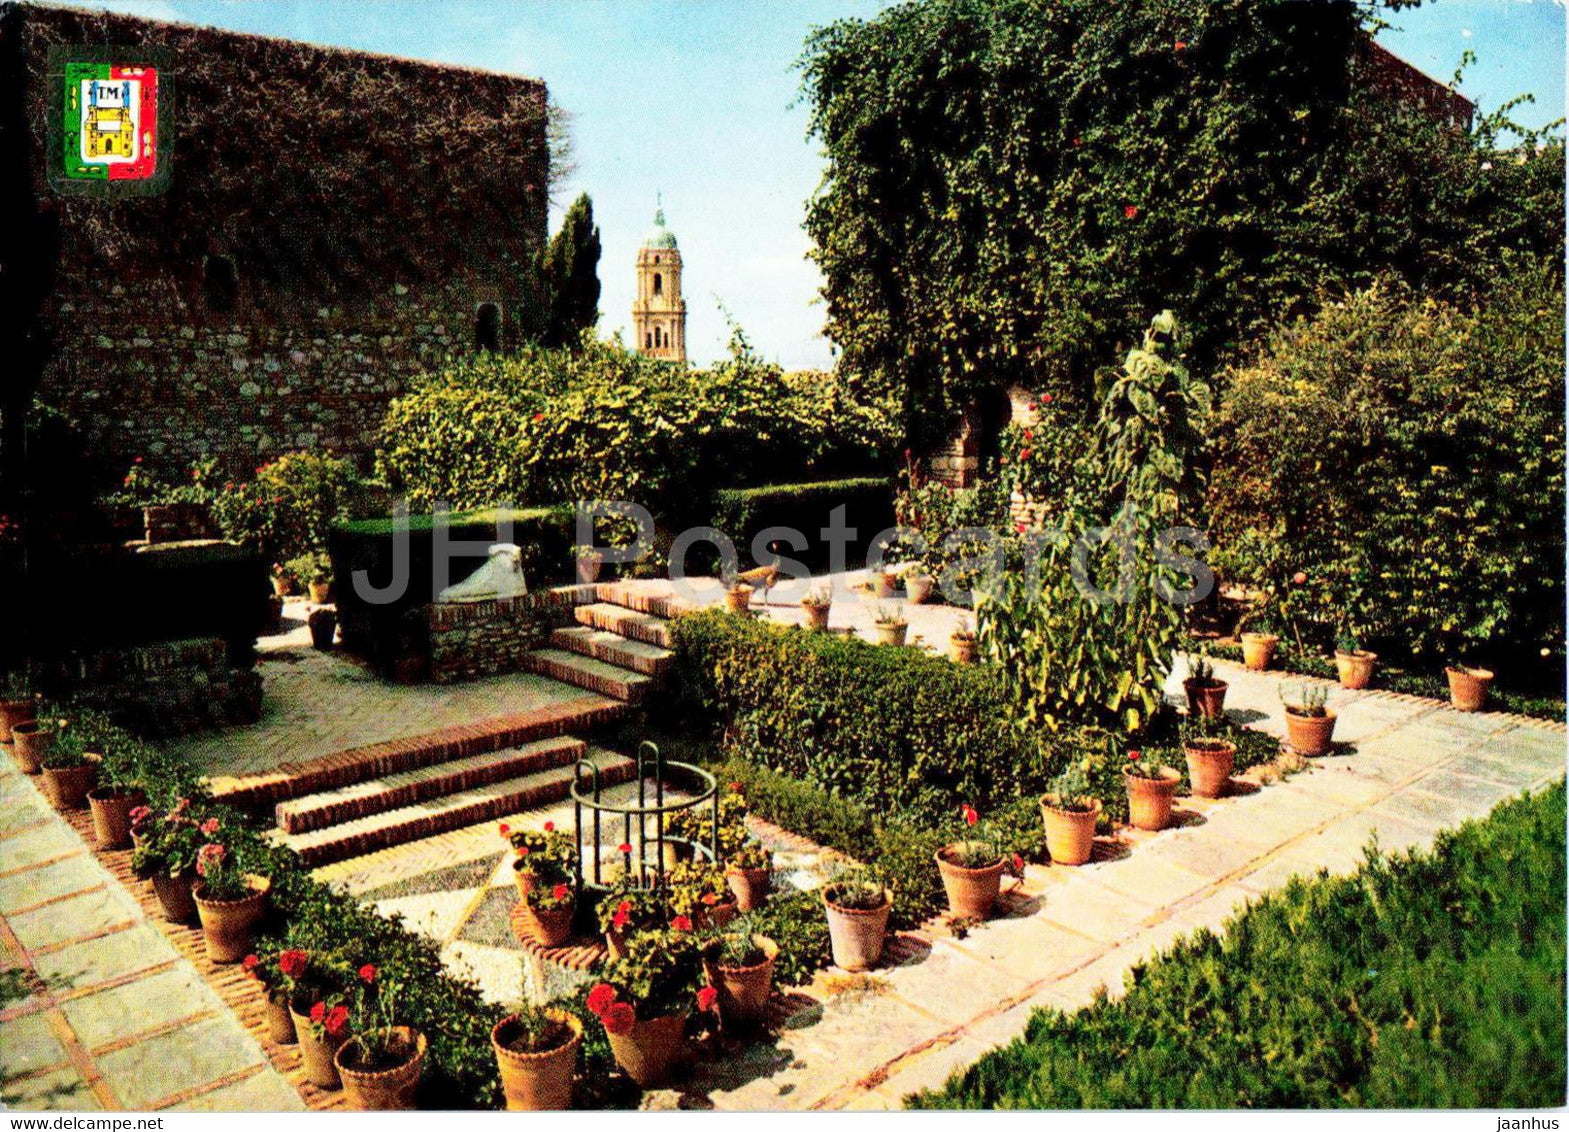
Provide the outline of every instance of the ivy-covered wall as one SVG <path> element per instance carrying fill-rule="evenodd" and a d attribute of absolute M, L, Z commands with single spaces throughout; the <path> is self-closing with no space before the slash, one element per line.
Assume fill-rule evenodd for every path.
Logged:
<path fill-rule="evenodd" d="M 10 168 L 25 167 L 25 182 L 7 178 L 7 222 L 51 229 L 51 246 L 26 269 L 54 273 L 34 329 L 52 341 L 41 373 L 29 375 L 11 396 L 37 394 L 80 420 L 93 456 L 120 470 L 138 454 L 156 466 L 180 467 L 209 454 L 238 474 L 282 450 L 313 446 L 364 456 L 386 406 L 414 374 L 485 341 L 506 347 L 534 338 L 540 329 L 536 258 L 546 234 L 546 90 L 540 81 L 128 17 L 15 4 L 0 8 L 0 52 L 19 79 L 4 92 L 0 151 Z M 58 43 L 157 47 L 171 62 L 172 182 L 162 195 L 117 201 L 55 194 L 46 180 L 45 125 L 57 115 L 59 95 L 48 79 L 48 51 Z"/>

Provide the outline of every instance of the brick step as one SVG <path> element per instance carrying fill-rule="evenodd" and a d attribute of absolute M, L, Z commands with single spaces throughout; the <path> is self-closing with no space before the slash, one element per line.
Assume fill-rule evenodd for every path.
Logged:
<path fill-rule="evenodd" d="M 333 753 L 320 758 L 294 763 L 285 763 L 269 771 L 237 777 L 215 777 L 208 782 L 215 798 L 228 804 L 257 811 L 273 809 L 277 803 L 457 759 L 514 748 L 536 741 L 570 734 L 584 734 L 624 716 L 629 710 L 626 703 L 612 698 L 586 694 L 561 703 Z"/>
<path fill-rule="evenodd" d="M 575 653 L 656 678 L 662 676 L 673 662 L 673 654 L 670 650 L 586 626 L 556 629 L 548 641 L 553 648 Z"/>
<path fill-rule="evenodd" d="M 536 772 L 304 833 L 287 834 L 277 829 L 268 836 L 277 844 L 295 849 L 307 867 L 313 868 L 469 826 L 487 822 L 569 797 L 575 767 L 569 765 Z M 594 750 L 586 756 L 599 770 L 602 784 L 617 784 L 632 780 L 636 771 L 635 762 L 613 752 Z"/>
<path fill-rule="evenodd" d="M 613 605 L 661 618 L 670 619 L 689 611 L 690 605 L 676 596 L 671 582 L 659 580 L 630 580 L 598 584 L 594 589 L 599 602 Z"/>
<path fill-rule="evenodd" d="M 438 763 L 279 803 L 275 811 L 278 827 L 288 833 L 301 833 L 521 776 L 575 763 L 588 749 L 583 740 L 570 736 L 561 736 L 502 750 Z"/>
<path fill-rule="evenodd" d="M 641 703 L 652 680 L 649 676 L 574 652 L 551 648 L 533 650 L 523 658 L 527 670 L 631 704 Z"/>
<path fill-rule="evenodd" d="M 668 649 L 672 644 L 669 622 L 659 617 L 606 602 L 576 606 L 574 614 L 579 624 L 615 634 L 630 639 Z"/>

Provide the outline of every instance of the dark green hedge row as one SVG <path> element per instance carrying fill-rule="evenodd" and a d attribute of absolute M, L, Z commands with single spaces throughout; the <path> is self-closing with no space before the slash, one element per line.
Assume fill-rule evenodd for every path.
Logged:
<path fill-rule="evenodd" d="M 815 575 L 834 569 L 858 568 L 865 563 L 865 551 L 872 538 L 895 523 L 892 486 L 885 478 L 868 477 L 723 490 L 716 492 L 712 526 L 733 540 L 744 568 L 759 561 L 751 548 L 758 533 L 770 527 L 788 527 L 800 531 L 808 540 L 805 548 L 797 551 L 781 545 L 776 552 L 803 562 Z M 831 563 L 829 550 L 820 533 L 828 524 L 831 511 L 840 506 L 845 506 L 845 525 L 856 532 L 843 563 Z"/>
<path fill-rule="evenodd" d="M 1380 662 L 1374 676 L 1372 688 L 1448 701 L 1450 695 L 1447 679 L 1442 673 L 1432 674 L 1390 668 Z M 1543 719 L 1564 720 L 1566 711 L 1565 699 L 1548 695 L 1536 695 L 1500 686 L 1496 681 L 1489 692 L 1489 710 L 1498 710 Z M 1315 653 L 1301 651 L 1282 639 L 1273 658 L 1272 666 L 1284 671 L 1327 679 L 1338 679 L 1338 670 L 1333 660 Z M 1215 645 L 1206 643 L 1205 648 L 1211 655 L 1240 663 L 1244 659 L 1240 645 Z"/>
<path fill-rule="evenodd" d="M 1072 1015 L 1049 1010 L 1035 1014 L 1023 1039 L 987 1055 L 941 1090 L 912 1098 L 915 1108 L 1083 1108 L 1556 1107 L 1565 1103 L 1565 790 L 1562 782 L 1541 795 L 1505 802 L 1487 819 L 1441 834 L 1432 852 L 1370 858 L 1354 877 L 1297 880 L 1232 919 L 1221 938 L 1203 930 L 1131 973 L 1128 994 L 1118 1002 L 1101 1000 Z"/>

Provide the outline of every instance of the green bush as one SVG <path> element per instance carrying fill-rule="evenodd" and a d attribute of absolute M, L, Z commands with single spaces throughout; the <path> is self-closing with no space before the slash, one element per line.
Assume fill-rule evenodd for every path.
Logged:
<path fill-rule="evenodd" d="M 253 481 L 225 483 L 212 500 L 213 512 L 223 537 L 259 551 L 277 564 L 305 555 L 326 552 L 331 526 L 362 513 L 367 505 L 367 489 L 351 461 L 311 451 L 288 453 L 257 468 Z"/>
<path fill-rule="evenodd" d="M 1487 278 L 1501 248 L 1522 248 L 1562 257 L 1564 150 L 1558 142 L 1521 164 L 1499 155 L 1515 144 L 1500 116 L 1483 117 L 1471 131 L 1454 130 L 1362 75 L 1359 60 L 1380 5 L 1279 0 L 1173 0 L 1155 5 L 1096 0 L 918 0 L 818 29 L 806 45 L 803 88 L 812 132 L 827 154 L 824 182 L 809 208 L 807 226 L 823 276 L 829 335 L 842 350 L 842 363 L 899 396 L 918 440 L 945 433 L 955 414 L 988 392 L 1013 385 L 1088 396 L 1101 359 L 1127 346 L 1150 310 L 1169 305 L 1194 329 L 1194 369 L 1205 373 L 1282 315 L 1307 310 L 1320 286 L 1358 286 L 1391 269 L 1424 290 L 1463 289 Z"/>
<path fill-rule="evenodd" d="M 1048 1009 L 1033 1015 L 1024 1037 L 951 1079 L 944 1089 L 912 1098 L 917 1108 L 1083 1108 L 1558 1107 L 1565 1102 L 1565 792 L 1562 782 L 1543 794 L 1503 803 L 1489 818 L 1441 834 L 1432 852 L 1388 857 L 1371 854 L 1360 872 L 1348 878 L 1299 879 L 1232 918 L 1220 938 L 1202 930 L 1129 973 L 1125 999 L 1101 1000 L 1071 1015 Z"/>
<path fill-rule="evenodd" d="M 637 502 L 677 527 L 708 518 L 713 486 L 868 472 L 887 464 L 894 448 L 889 414 L 878 404 L 862 400 L 852 384 L 824 374 L 788 374 L 758 361 L 739 344 L 734 358 L 704 371 L 674 367 L 599 341 L 576 353 L 532 347 L 516 355 L 468 357 L 424 378 L 413 391 L 393 403 L 384 422 L 376 465 L 390 486 L 421 508 L 442 500 L 458 508 L 604 498 Z"/>
<path fill-rule="evenodd" d="M 1218 567 L 1275 595 L 1307 643 L 1322 649 L 1348 636 L 1392 659 L 1479 661 L 1516 674 L 1536 664 L 1543 648 L 1560 664 L 1563 656 L 1564 477 L 1563 292 L 1558 266 L 1517 260 L 1474 308 L 1439 303 L 1389 281 L 1325 306 L 1318 316 L 1282 327 L 1256 362 L 1234 372 L 1222 406 L 1219 447 L 1210 495 Z"/>
<path fill-rule="evenodd" d="M 772 484 L 758 487 L 723 490 L 715 493 L 715 510 L 710 524 L 733 540 L 743 567 L 747 566 L 754 536 L 770 527 L 791 527 L 807 537 L 807 549 L 797 552 L 781 546 L 779 554 L 801 560 L 813 573 L 823 573 L 831 567 L 827 546 L 819 536 L 835 507 L 845 506 L 845 525 L 856 530 L 855 545 L 866 546 L 873 536 L 893 525 L 894 519 L 890 483 L 884 478 L 867 477 L 796 484 Z M 855 568 L 861 564 L 849 556 L 849 546 L 846 561 L 838 569 Z"/>

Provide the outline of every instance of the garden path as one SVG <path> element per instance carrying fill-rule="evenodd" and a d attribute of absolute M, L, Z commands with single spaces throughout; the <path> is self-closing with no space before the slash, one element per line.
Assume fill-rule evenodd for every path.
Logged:
<path fill-rule="evenodd" d="M 20 969 L 27 981 L 27 997 L 0 1005 L 0 1107 L 27 1110 L 302 1110 L 301 1097 L 198 969 L 145 914 L 136 899 L 92 853 L 75 827 L 55 811 L 10 756 L 0 754 L 0 967 Z"/>

